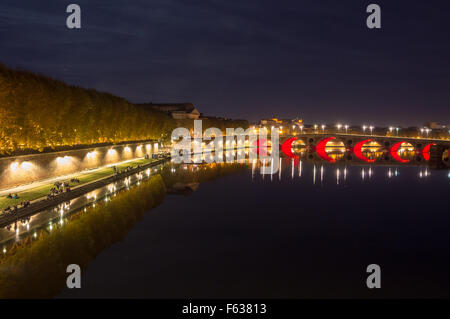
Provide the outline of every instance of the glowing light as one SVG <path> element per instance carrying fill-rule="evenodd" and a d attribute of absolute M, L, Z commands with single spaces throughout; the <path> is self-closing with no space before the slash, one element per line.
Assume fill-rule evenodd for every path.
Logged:
<path fill-rule="evenodd" d="M 29 170 L 33 168 L 33 164 L 31 162 L 25 161 L 27 162 L 22 162 L 20 166 L 21 168 L 21 169 L 25 170 Z"/>
<path fill-rule="evenodd" d="M 97 152 L 95 151 L 90 151 L 92 152 L 88 152 L 86 156 L 87 159 L 92 159 L 96 158 L 97 154 Z"/>
<path fill-rule="evenodd" d="M 131 148 L 127 146 L 124 148 L 125 153 L 126 152 L 131 152 Z"/>
<path fill-rule="evenodd" d="M 19 165 L 17 162 L 12 163 L 10 166 L 10 168 L 12 171 L 16 171 L 18 169 Z"/>
<path fill-rule="evenodd" d="M 113 155 L 117 152 L 113 149 L 109 149 L 107 153 L 109 155 Z"/>
<path fill-rule="evenodd" d="M 68 165 L 70 163 L 71 157 L 69 156 L 65 156 L 63 157 L 57 157 L 56 160 L 57 164 L 60 165 Z"/>

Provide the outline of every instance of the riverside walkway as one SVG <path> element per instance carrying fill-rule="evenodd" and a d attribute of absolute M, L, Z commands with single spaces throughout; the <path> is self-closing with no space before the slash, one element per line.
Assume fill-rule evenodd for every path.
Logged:
<path fill-rule="evenodd" d="M 74 188 L 69 192 L 65 192 L 57 195 L 50 199 L 42 198 L 34 201 L 28 206 L 19 208 L 14 212 L 4 213 L 0 215 L 0 227 L 4 227 L 6 226 L 35 214 L 40 211 L 47 209 L 81 196 L 94 190 L 105 186 L 119 180 L 140 172 L 149 168 L 161 164 L 170 159 L 170 155 L 154 161 L 128 170 L 87 184 L 84 184 Z"/>

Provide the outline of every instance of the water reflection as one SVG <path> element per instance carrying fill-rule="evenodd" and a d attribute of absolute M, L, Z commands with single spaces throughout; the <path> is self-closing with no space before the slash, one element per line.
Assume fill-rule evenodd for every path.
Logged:
<path fill-rule="evenodd" d="M 45 256 L 50 259 L 41 265 L 49 268 L 62 258 L 80 259 L 82 264 L 94 258 L 97 253 L 123 236 L 138 220 L 136 213 L 147 210 L 163 200 L 166 193 L 177 195 L 189 195 L 201 188 L 203 184 L 222 177 L 237 174 L 248 174 L 247 178 L 255 184 L 272 185 L 280 184 L 291 187 L 313 187 L 324 192 L 344 188 L 349 185 L 356 185 L 373 183 L 381 187 L 395 178 L 405 178 L 407 183 L 442 178 L 443 174 L 432 174 L 428 166 L 410 166 L 390 165 L 382 162 L 374 163 L 329 162 L 308 158 L 305 152 L 301 152 L 299 158 L 279 158 L 278 163 L 279 168 L 277 171 L 274 166 L 277 162 L 269 159 L 258 160 L 240 159 L 232 163 L 167 164 L 141 172 L 40 213 L 7 226 L 0 230 L 2 250 L 5 257 L 0 263 L 7 264 L 9 259 L 22 249 L 25 260 L 37 255 L 32 252 L 33 242 L 49 240 L 51 234 L 55 233 L 64 244 L 53 247 L 50 253 Z M 89 217 L 93 211 L 108 218 L 112 218 L 110 211 L 114 211 L 117 215 L 127 219 L 108 223 Z M 146 182 L 154 176 L 160 176 L 163 184 L 154 189 L 148 188 Z M 21 287 L 25 293 L 32 294 L 32 290 L 24 288 L 18 276 L 14 278 L 14 287 Z M 270 164 L 270 178 L 261 173 L 260 168 Z M 95 250 L 87 256 L 80 252 L 89 251 L 88 242 L 94 242 Z M 54 294 L 57 286 L 46 292 L 48 296 Z M 76 244 L 78 248 L 65 252 L 66 248 Z M 9 273 L 3 273 L 3 279 L 7 284 Z M 83 228 L 72 229 L 79 223 L 83 223 Z M 36 274 L 37 278 L 24 277 L 38 282 L 40 277 Z M 0 295 L 6 296 L 11 292 L 3 290 Z M 65 237 L 66 228 L 70 230 L 66 233 L 71 236 L 71 240 Z M 112 231 L 114 235 L 101 236 L 98 234 L 109 234 Z M 123 197 L 127 194 L 126 200 L 115 201 Z M 151 205 L 142 205 L 147 202 L 151 198 Z M 13 292 L 20 295 L 20 291 L 14 288 Z M 138 193 L 138 189 L 145 189 L 144 193 Z M 10 283 L 4 287 L 11 287 Z M 32 283 L 29 287 L 36 287 Z M 407 173 L 400 174 L 401 170 Z M 233 194 L 232 188 L 229 193 Z"/>

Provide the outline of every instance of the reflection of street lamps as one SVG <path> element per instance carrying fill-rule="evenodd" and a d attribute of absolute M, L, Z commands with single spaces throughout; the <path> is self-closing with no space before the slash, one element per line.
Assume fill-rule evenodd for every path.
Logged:
<path fill-rule="evenodd" d="M 345 128 L 346 134 L 348 131 L 348 127 L 350 126 L 346 125 L 345 124 Z"/>
<path fill-rule="evenodd" d="M 323 124 L 321 125 L 322 131 L 324 133 L 325 124 L 324 126 Z"/>
<path fill-rule="evenodd" d="M 371 132 L 371 135 L 374 135 L 372 134 L 373 132 L 373 128 L 375 127 L 371 126 L 369 128 Z"/>

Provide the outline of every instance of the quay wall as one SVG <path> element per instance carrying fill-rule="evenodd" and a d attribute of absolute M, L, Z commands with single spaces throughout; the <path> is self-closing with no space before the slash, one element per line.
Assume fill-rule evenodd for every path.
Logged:
<path fill-rule="evenodd" d="M 0 190 L 33 182 L 37 180 L 60 176 L 119 162 L 152 154 L 158 152 L 159 145 L 155 141 L 139 142 L 126 144 L 105 146 L 65 151 L 0 158 Z"/>

